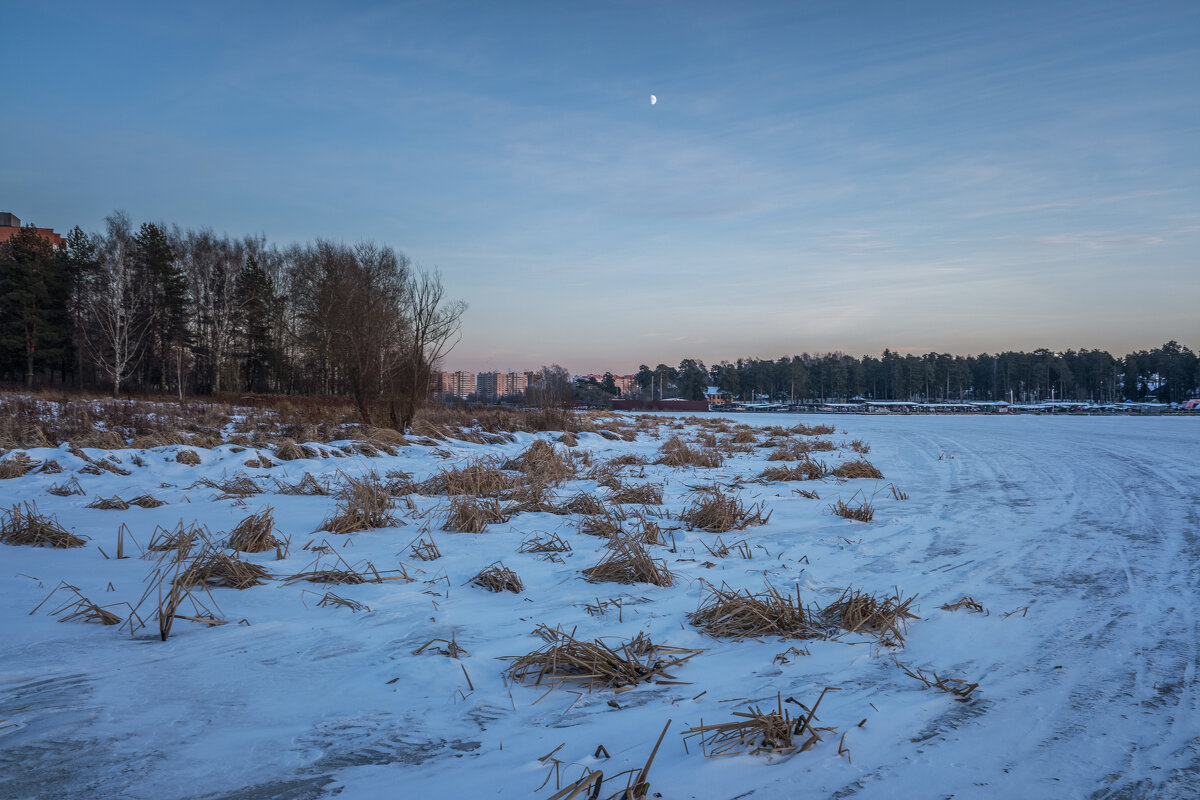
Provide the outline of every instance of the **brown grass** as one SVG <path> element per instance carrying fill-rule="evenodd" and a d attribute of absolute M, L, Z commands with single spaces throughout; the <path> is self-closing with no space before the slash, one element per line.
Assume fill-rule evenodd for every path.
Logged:
<path fill-rule="evenodd" d="M 321 523 L 321 529 L 338 534 L 347 534 L 370 529 L 390 527 L 403 524 L 393 513 L 396 501 L 375 472 L 369 472 L 360 477 L 344 475 L 336 494 L 337 505 L 334 514 Z"/>
<path fill-rule="evenodd" d="M 19 451 L 0 461 L 0 479 L 11 479 L 23 476 L 33 469 L 36 463 L 24 451 Z"/>
<path fill-rule="evenodd" d="M 830 510 L 836 515 L 844 518 L 862 522 L 872 522 L 875 511 L 873 504 L 865 497 L 856 505 L 852 503 L 855 498 L 851 497 L 851 504 L 839 498 L 836 502 L 830 505 Z"/>
<path fill-rule="evenodd" d="M 558 683 L 577 682 L 586 686 L 588 690 L 628 687 L 652 681 L 675 681 L 675 677 L 667 672 L 704 651 L 655 644 L 642 632 L 633 639 L 611 647 L 601 639 L 589 641 L 577 639 L 572 633 L 540 624 L 534 633 L 546 641 L 545 645 L 525 655 L 502 657 L 511 664 L 504 672 L 505 678 L 513 682 L 540 685 L 544 680 Z"/>
<path fill-rule="evenodd" d="M 745 539 L 728 544 L 724 542 L 722 538 L 718 536 L 714 544 L 710 546 L 702 541 L 701 543 L 712 557 L 723 558 L 728 557 L 731 553 L 735 553 L 744 559 L 748 560 L 752 558 L 752 552 L 749 544 Z"/>
<path fill-rule="evenodd" d="M 870 445 L 860 439 L 856 439 L 848 442 L 848 447 L 855 452 L 864 455 L 868 454 L 870 451 Z"/>
<path fill-rule="evenodd" d="M 217 481 L 210 479 L 202 479 L 196 484 L 218 490 L 221 494 L 215 499 L 222 500 L 232 498 L 243 498 L 262 493 L 262 489 L 251 477 L 244 475 L 239 475 L 234 478 L 223 481 Z"/>
<path fill-rule="evenodd" d="M 451 499 L 443 520 L 443 529 L 450 532 L 483 533 L 489 524 L 507 522 L 511 515 L 495 499 L 470 496 L 456 496 Z"/>
<path fill-rule="evenodd" d="M 824 740 L 820 734 L 837 732 L 835 728 L 814 726 L 813 722 L 817 721 L 816 712 L 826 693 L 837 688 L 826 687 L 811 708 L 797 703 L 807 713 L 794 719 L 784 707 L 781 692 L 777 697 L 777 710 L 765 712 L 759 707 L 751 706 L 748 712 L 734 712 L 735 721 L 696 726 L 683 733 L 686 740 L 698 736 L 703 754 L 708 757 L 732 756 L 748 751 L 750 755 L 764 754 L 781 756 L 808 750 Z"/>
<path fill-rule="evenodd" d="M 236 525 L 230 532 L 226 545 L 230 549 L 242 552 L 259 553 L 275 549 L 286 543 L 276 536 L 272 508 L 268 506 L 258 513 L 247 516 Z"/>
<path fill-rule="evenodd" d="M 751 526 L 766 524 L 772 514 L 768 511 L 764 517 L 765 506 L 762 502 L 748 507 L 736 495 L 725 492 L 718 484 L 692 491 L 693 502 L 679 514 L 679 519 L 691 530 L 697 529 L 715 533 L 721 533 L 733 530 L 743 530 Z"/>
<path fill-rule="evenodd" d="M 964 595 L 961 599 L 951 604 L 945 604 L 939 607 L 947 611 L 956 611 L 962 609 L 977 613 L 986 613 L 984 607 L 970 596 Z"/>
<path fill-rule="evenodd" d="M 25 502 L 14 506 L 4 512 L 0 522 L 0 543 L 12 545 L 45 546 L 56 548 L 71 548 L 84 546 L 86 540 L 65 530 L 54 517 L 41 514 L 35 503 Z"/>
<path fill-rule="evenodd" d="M 730 437 L 730 441 L 734 444 L 753 444 L 757 442 L 757 437 L 752 429 L 739 429 Z"/>
<path fill-rule="evenodd" d="M 691 447 L 685 443 L 677 436 L 673 436 L 660 447 L 660 458 L 653 463 L 674 468 L 692 467 L 703 468 L 713 468 L 721 466 L 723 460 L 721 454 L 715 449 L 706 447 L 696 448 Z"/>
<path fill-rule="evenodd" d="M 591 515 L 604 513 L 605 509 L 603 504 L 596 496 L 583 492 L 579 492 L 560 506 L 560 510 L 573 514 Z"/>
<path fill-rule="evenodd" d="M 918 618 L 909 609 L 917 594 L 905 599 L 898 589 L 893 596 L 880 597 L 847 587 L 839 599 L 822 609 L 822 617 L 829 624 L 838 626 L 848 633 L 866 633 L 872 635 L 882 644 L 890 646 L 903 646 L 908 620 Z"/>
<path fill-rule="evenodd" d="M 442 555 L 431 535 L 428 540 L 421 538 L 410 546 L 411 551 L 414 557 L 420 560 L 427 561 L 435 560 L 441 557 Z"/>
<path fill-rule="evenodd" d="M 241 560 L 210 546 L 205 546 L 191 559 L 188 567 L 176 576 L 175 582 L 184 587 L 204 586 L 211 587 L 226 587 L 241 590 L 265 583 L 271 576 L 259 565 Z"/>
<path fill-rule="evenodd" d="M 41 464 L 37 471 L 42 474 L 58 474 L 64 471 L 62 467 L 55 459 L 48 459 Z M 136 454 L 132 460 L 140 466 L 144 465 Z"/>
<path fill-rule="evenodd" d="M 160 507 L 167 504 L 148 494 L 142 494 L 129 501 L 129 505 L 136 506 L 147 509 Z"/>
<path fill-rule="evenodd" d="M 178 463 L 190 466 L 195 466 L 201 464 L 200 456 L 192 449 L 182 448 L 177 451 L 175 459 Z"/>
<path fill-rule="evenodd" d="M 317 604 L 318 607 L 342 607 L 349 608 L 352 612 L 363 611 L 371 611 L 370 607 L 358 601 L 352 599 L 339 596 L 332 592 L 326 592 L 322 598 Z"/>
<path fill-rule="evenodd" d="M 958 700 L 964 701 L 968 700 L 973 692 L 979 687 L 979 683 L 969 683 L 963 679 L 942 677 L 932 670 L 927 674 L 919 668 L 913 669 L 897 662 L 895 663 L 910 677 L 922 683 L 925 687 L 951 694 Z"/>
<path fill-rule="evenodd" d="M 619 507 L 602 507 L 600 513 L 585 515 L 580 519 L 578 527 L 580 533 L 588 535 L 609 538 L 617 537 L 624 532 L 624 523 L 627 518 L 626 512 Z"/>
<path fill-rule="evenodd" d="M 500 562 L 496 562 L 478 573 L 468 582 L 472 584 L 496 593 L 506 591 L 518 594 L 523 590 L 523 583 L 517 574 Z"/>
<path fill-rule="evenodd" d="M 370 560 L 351 564 L 337 554 L 332 545 L 325 541 L 321 546 L 310 548 L 322 554 L 306 570 L 286 577 L 284 582 L 288 584 L 299 582 L 321 583 L 325 585 L 379 583 L 397 580 L 411 582 L 415 579 L 409 575 L 403 563 L 397 569 L 380 571 Z M 333 563 L 321 565 L 321 557 L 326 554 L 333 555 Z"/>
<path fill-rule="evenodd" d="M 85 491 L 79 483 L 77 478 L 73 477 L 69 481 L 51 486 L 47 489 L 47 493 L 57 496 L 87 495 Z"/>
<path fill-rule="evenodd" d="M 110 498 L 97 498 L 90 503 L 84 506 L 85 508 L 107 510 L 126 510 L 131 506 L 117 495 Z"/>
<path fill-rule="evenodd" d="M 291 496 L 327 496 L 331 494 L 328 483 L 320 481 L 311 474 L 306 472 L 299 481 L 293 484 L 274 478 L 278 493 Z"/>
<path fill-rule="evenodd" d="M 613 582 L 625 584 L 640 583 L 648 583 L 662 587 L 673 586 L 674 578 L 665 561 L 653 559 L 647 552 L 642 544 L 631 537 L 619 537 L 611 540 L 609 544 L 609 552 L 598 564 L 582 571 L 588 582 Z"/>
<path fill-rule="evenodd" d="M 59 617 L 59 621 L 64 622 L 78 621 L 101 624 L 106 626 L 119 625 L 123 618 L 108 610 L 112 606 L 102 607 L 94 603 L 84 596 L 77 587 L 63 581 L 29 613 L 34 614 L 56 594 L 62 592 L 68 595 L 67 599 L 49 611 L 50 616 Z M 114 605 L 129 605 L 126 603 Z"/>
<path fill-rule="evenodd" d="M 571 458 L 561 453 L 544 440 L 538 439 L 521 455 L 504 463 L 501 467 L 506 470 L 515 470 L 538 482 L 550 485 L 557 485 L 576 476 L 576 468 Z"/>
<path fill-rule="evenodd" d="M 619 504 L 661 505 L 663 501 L 664 486 L 660 484 L 646 483 L 648 484 L 636 484 L 625 485 L 609 494 L 607 498 L 608 502 Z"/>
<path fill-rule="evenodd" d="M 515 481 L 512 476 L 502 470 L 495 459 L 481 459 L 469 462 L 464 466 L 443 470 L 423 483 L 421 487 L 422 493 L 430 495 L 468 495 L 476 497 L 499 497 L 513 488 Z"/>
<path fill-rule="evenodd" d="M 689 616 L 691 623 L 710 636 L 740 640 L 761 637 L 780 637 L 786 639 L 804 639 L 825 638 L 826 631 L 817 613 L 802 603 L 797 586 L 795 597 L 783 594 L 770 585 L 764 592 L 755 594 L 747 590 L 737 590 L 723 585 L 719 588 L 710 586 L 708 596 L 702 600 L 697 610 Z"/>
<path fill-rule="evenodd" d="M 839 478 L 848 479 L 866 478 L 877 479 L 883 479 L 882 473 L 869 462 L 860 458 L 859 460 L 845 462 L 834 469 L 831 474 Z"/>
<path fill-rule="evenodd" d="M 810 426 L 800 423 L 789 430 L 793 433 L 805 436 L 831 435 L 835 433 L 835 426 L 824 424 Z"/>
<path fill-rule="evenodd" d="M 781 466 L 769 467 L 759 474 L 756 480 L 765 481 L 796 481 L 817 480 L 823 478 L 826 473 L 826 468 L 823 463 L 805 459 L 793 467 Z"/>
<path fill-rule="evenodd" d="M 532 537 L 523 541 L 519 548 L 517 553 L 524 553 L 537 554 L 545 560 L 558 560 L 558 554 L 572 551 L 571 545 L 557 534 L 551 533 L 537 533 Z"/>
<path fill-rule="evenodd" d="M 313 457 L 317 454 L 309 448 L 297 444 L 290 439 L 283 439 L 276 449 L 274 454 L 276 459 L 282 462 L 309 458 Z"/>
<path fill-rule="evenodd" d="M 194 522 L 186 527 L 181 519 L 177 526 L 173 529 L 168 529 L 162 526 L 157 526 L 147 546 L 144 557 L 151 553 L 165 553 L 174 552 L 177 559 L 182 559 L 191 549 L 194 543 L 208 540 L 207 531 L 201 526 Z"/>
<path fill-rule="evenodd" d="M 506 512 L 510 514 L 542 512 L 559 514 L 563 513 L 549 487 L 543 483 L 531 481 L 519 484 L 502 497 L 506 502 Z"/>

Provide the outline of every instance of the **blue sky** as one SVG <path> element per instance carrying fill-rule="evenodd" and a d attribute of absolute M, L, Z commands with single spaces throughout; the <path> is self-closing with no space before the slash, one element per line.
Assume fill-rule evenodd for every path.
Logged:
<path fill-rule="evenodd" d="M 575 371 L 635 371 L 638 365 L 836 350 L 852 353 L 1101 347 L 1120 353 L 1173 340 L 1200 345 L 1200 3 L 940 3 L 213 3 L 34 3 L 6 5 L 0 55 L 6 87 L 0 118 L 0 208 L 40 225 L 100 229 L 109 212 L 238 235 L 261 232 L 279 244 L 318 237 L 387 242 L 442 275 L 449 292 L 470 305 L 451 369 L 526 369 L 557 361 Z"/>

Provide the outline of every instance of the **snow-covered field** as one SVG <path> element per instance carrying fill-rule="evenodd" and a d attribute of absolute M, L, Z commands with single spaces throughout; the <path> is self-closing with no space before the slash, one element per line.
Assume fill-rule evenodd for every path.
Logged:
<path fill-rule="evenodd" d="M 198 467 L 176 463 L 174 446 L 151 450 L 133 467 L 130 451 L 116 451 L 131 475 L 75 475 L 84 462 L 64 449 L 27 451 L 35 459 L 55 458 L 65 471 L 0 480 L 0 505 L 29 500 L 90 542 L 73 550 L 0 545 L 0 798 L 305 798 L 550 797 L 591 768 L 610 776 L 643 766 L 668 720 L 672 721 L 649 773 L 650 796 L 668 798 L 1200 797 L 1200 722 L 1196 678 L 1200 601 L 1200 420 L 1172 418 L 902 417 L 747 415 L 735 422 L 757 426 L 834 423 L 833 442 L 865 441 L 884 480 L 749 483 L 767 466 L 767 447 L 734 455 L 718 468 L 625 467 L 625 484 L 665 483 L 665 509 L 675 518 L 694 486 L 745 479 L 736 492 L 772 512 L 768 524 L 720 535 L 727 545 L 745 539 L 752 558 L 711 556 L 716 534 L 688 530 L 673 518 L 675 547 L 650 547 L 677 576 L 673 587 L 587 582 L 580 573 L 606 554 L 605 540 L 578 532 L 579 517 L 525 512 L 480 534 L 444 532 L 439 523 L 448 498 L 417 495 L 398 508 L 407 525 L 340 536 L 316 531 L 335 505 L 332 497 L 280 496 L 269 479 L 404 470 L 420 481 L 464 459 L 496 453 L 517 457 L 542 433 L 497 446 L 452 442 L 400 448 L 396 457 L 297 460 L 264 471 L 243 466 L 250 452 L 202 449 Z M 369 560 L 381 571 L 404 565 L 415 581 L 333 586 L 278 580 L 248 590 L 212 589 L 226 625 L 214 627 L 176 619 L 169 640 L 161 642 L 150 598 L 139 611 L 149 625 L 137 631 L 51 617 L 60 596 L 29 614 L 62 580 L 99 605 L 139 602 L 154 561 L 114 557 L 120 523 L 145 547 L 157 525 L 199 522 L 219 541 L 240 519 L 269 505 L 292 547 L 286 560 L 271 552 L 243 557 L 282 577 L 310 569 L 324 538 L 351 564 Z M 722 583 L 759 592 L 769 585 L 818 606 L 833 602 L 847 588 L 917 597 L 901 648 L 858 633 L 833 640 L 731 640 L 706 637 L 688 621 L 709 588 Z M 539 623 L 618 644 L 645 631 L 655 643 L 705 651 L 672 670 L 674 683 L 644 683 L 624 692 L 505 682 L 506 657 L 527 654 L 545 643 L 532 633 Z M 834 728 L 805 753 L 706 758 L 686 730 L 789 698 L 810 706 L 826 688 L 814 725 Z M 589 452 L 594 463 L 629 452 L 653 459 L 670 432 L 692 439 L 703 430 L 693 425 L 626 443 L 583 433 L 572 453 Z M 521 594 L 491 593 L 466 582 L 500 559 L 525 582 Z M 980 684 L 967 701 L 922 686 L 903 667 Z M 266 492 L 232 501 L 197 480 L 255 476 Z M 556 562 L 517 549 L 539 532 L 557 533 L 574 548 Z M 95 498 L 146 494 L 168 502 L 157 509 L 84 509 Z M 858 523 L 832 515 L 831 502 L 873 497 L 875 521 Z M 418 561 L 410 549 L 426 522 L 442 558 Z M 605 497 L 595 480 L 582 476 L 555 489 L 560 500 L 584 490 Z M 370 611 L 317 605 L 327 590 L 369 606 Z M 88 494 L 59 497 L 45 491 L 74 477 Z M 432 639 L 453 640 L 467 652 L 456 659 L 438 653 L 441 641 L 413 654 Z M 968 594 L 988 611 L 942 610 Z M 831 466 L 859 456 L 844 451 L 812 454 Z M 603 785 L 602 798 L 625 786 L 622 776 Z"/>

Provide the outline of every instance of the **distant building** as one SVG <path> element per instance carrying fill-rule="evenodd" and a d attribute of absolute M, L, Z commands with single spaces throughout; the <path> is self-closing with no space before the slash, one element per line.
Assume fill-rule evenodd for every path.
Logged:
<path fill-rule="evenodd" d="M 528 386 L 530 373 L 526 372 L 510 372 L 506 373 L 495 371 L 478 373 L 476 377 L 476 393 L 480 400 L 486 402 L 494 402 L 506 397 L 523 397 Z"/>
<path fill-rule="evenodd" d="M 636 375 L 613 375 L 612 377 L 615 385 L 621 395 L 630 395 L 636 386 Z M 594 374 L 590 375 L 579 376 L 588 379 L 595 379 L 598 383 L 602 383 L 604 379 L 604 374 Z"/>
<path fill-rule="evenodd" d="M 0 212 L 0 243 L 4 243 L 16 236 L 21 229 L 21 220 L 9 212 Z M 50 228 L 34 228 L 38 235 L 54 247 L 65 246 L 63 237 Z"/>
<path fill-rule="evenodd" d="M 459 371 L 455 372 L 440 372 L 439 392 L 464 398 L 477 392 L 477 379 L 475 373 Z"/>

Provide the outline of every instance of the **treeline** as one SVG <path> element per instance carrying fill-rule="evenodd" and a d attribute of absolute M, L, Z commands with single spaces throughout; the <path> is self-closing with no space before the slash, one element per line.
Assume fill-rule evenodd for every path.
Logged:
<path fill-rule="evenodd" d="M 104 232 L 88 233 L 75 226 L 61 247 L 53 247 L 32 228 L 24 228 L 0 247 L 0 379 L 38 386 L 111 389 L 115 397 L 122 389 L 183 395 L 246 392 L 353 396 L 364 422 L 371 422 L 372 409 L 385 408 L 389 423 L 403 428 L 427 396 L 438 361 L 455 342 L 465 304 L 445 299 L 439 275 L 417 269 L 401 252 L 369 243 L 352 246 L 326 241 L 278 247 L 260 237 L 235 238 L 148 222 L 137 227 L 119 211 L 107 218 Z"/>
<path fill-rule="evenodd" d="M 713 386 L 735 398 L 747 401 L 762 398 L 783 401 L 870 399 L 916 401 L 997 401 L 1036 402 L 1057 399 L 1102 403 L 1151 399 L 1169 403 L 1200 396 L 1200 361 L 1191 350 L 1172 341 L 1152 350 L 1134 352 L 1118 358 L 1102 350 L 1012 352 L 966 356 L 937 353 L 901 355 L 886 349 L 881 357 L 865 356 L 858 358 L 839 353 L 782 357 L 774 360 L 740 359 L 733 363 L 723 361 L 707 369 L 701 360 L 685 359 L 676 367 L 642 365 L 636 377 L 642 398 L 672 397 L 702 400 L 706 387 Z"/>

